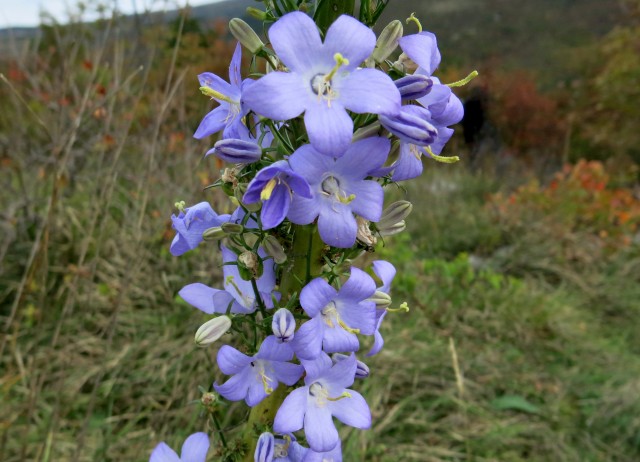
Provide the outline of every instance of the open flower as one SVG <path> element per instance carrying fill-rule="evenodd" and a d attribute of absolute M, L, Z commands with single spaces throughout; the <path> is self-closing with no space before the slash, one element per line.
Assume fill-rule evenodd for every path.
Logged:
<path fill-rule="evenodd" d="M 231 313 L 239 313 L 246 314 L 253 313 L 257 307 L 257 302 L 252 283 L 241 278 L 237 266 L 232 264 L 223 265 L 224 285 L 224 290 L 215 289 L 200 283 L 192 283 L 180 290 L 179 294 L 186 302 L 208 314 L 218 313 L 225 314 L 229 308 Z M 273 302 L 271 297 L 275 284 L 275 266 L 272 261 L 268 260 L 264 262 L 263 275 L 255 281 L 262 301 L 268 309 L 273 308 Z M 221 249 L 224 264 L 238 261 L 236 254 L 222 245 Z M 263 259 L 265 255 L 263 250 L 259 248 L 259 254 Z M 272 295 L 279 297 L 278 292 Z"/>
<path fill-rule="evenodd" d="M 338 292 L 322 278 L 317 278 L 313 280 L 303 288 L 300 294 L 300 303 L 307 314 L 311 319 L 303 324 L 297 331 L 291 344 L 299 358 L 310 359 L 318 357 L 322 351 L 327 353 L 342 352 L 351 352 L 359 350 L 359 343 L 356 333 L 371 335 L 375 332 L 376 318 L 375 303 L 367 299 L 375 293 L 375 283 L 371 277 L 363 271 L 352 267 L 350 277 Z"/>
<path fill-rule="evenodd" d="M 355 355 L 333 365 L 331 360 L 325 353 L 315 360 L 302 362 L 306 370 L 305 386 L 296 389 L 287 396 L 277 412 L 273 427 L 276 432 L 291 433 L 304 428 L 306 439 L 312 451 L 319 452 L 333 451 L 339 444 L 339 436 L 332 418 L 335 417 L 344 424 L 363 429 L 369 428 L 371 424 L 371 414 L 365 399 L 357 392 L 347 388 L 353 384 L 357 365 Z M 336 461 L 341 460 L 334 457 Z"/>
<path fill-rule="evenodd" d="M 379 168 L 386 160 L 390 146 L 389 139 L 378 137 L 370 137 L 352 143 L 341 158 L 335 159 L 320 155 L 312 145 L 303 145 L 288 159 L 292 169 L 308 181 L 313 193 L 312 199 L 298 195 L 294 196 L 287 217 L 295 224 L 310 224 L 318 217 L 318 227 L 321 238 L 325 243 L 336 247 L 347 248 L 354 245 L 357 234 L 357 224 L 354 213 L 368 220 L 375 222 L 379 220 L 382 212 L 383 189 L 377 182 L 365 179 L 368 170 Z"/>
<path fill-rule="evenodd" d="M 178 216 L 172 214 L 172 226 L 176 231 L 176 235 L 171 243 L 170 250 L 171 254 L 175 256 L 179 256 L 190 250 L 195 249 L 203 240 L 202 234 L 206 230 L 213 227 L 217 227 L 229 220 L 230 215 L 219 215 L 213 210 L 208 202 L 202 202 L 190 207 L 182 209 Z"/>
<path fill-rule="evenodd" d="M 226 345 L 219 350 L 217 357 L 218 366 L 222 372 L 233 376 L 222 385 L 214 384 L 215 390 L 228 400 L 235 401 L 244 399 L 248 406 L 255 406 L 276 389 L 279 383 L 283 383 L 289 386 L 294 385 L 299 379 L 304 371 L 302 366 L 287 362 L 293 358 L 293 352 L 287 344 L 278 342 L 274 336 L 269 336 L 263 342 L 257 354 L 251 357 L 247 356 L 230 346 Z"/>
<path fill-rule="evenodd" d="M 302 176 L 294 172 L 289 166 L 288 162 L 283 160 L 266 167 L 259 171 L 249 184 L 243 199 L 245 203 L 255 203 L 262 200 L 263 204 L 260 217 L 264 229 L 271 229 L 280 224 L 287 215 L 294 194 L 309 199 L 313 197 L 309 184 Z"/>
<path fill-rule="evenodd" d="M 181 450 L 181 456 L 179 457 L 174 450 L 169 447 L 166 443 L 162 442 L 155 447 L 150 457 L 149 462 L 205 462 L 210 443 L 208 434 L 201 432 L 190 435 L 185 441 Z"/>
<path fill-rule="evenodd" d="M 198 140 L 223 130 L 223 138 L 232 137 L 237 137 L 237 133 L 243 123 L 242 119 L 248 113 L 248 109 L 241 101 L 242 93 L 254 81 L 250 79 L 242 81 L 240 72 L 241 62 L 241 46 L 238 42 L 232 58 L 229 69 L 229 83 L 212 73 L 208 72 L 202 73 L 198 77 L 202 92 L 206 95 L 212 97 L 220 105 L 208 113 L 201 122 L 194 135 Z"/>
<path fill-rule="evenodd" d="M 304 13 L 292 12 L 281 17 L 269 30 L 270 43 L 280 59 L 288 68 L 290 72 L 272 72 L 262 77 L 243 91 L 243 100 L 252 110 L 266 117 L 277 120 L 293 119 L 303 113 L 310 142 L 320 153 L 335 157 L 340 156 L 348 148 L 353 132 L 353 122 L 346 109 L 356 113 L 395 114 L 400 108 L 401 100 L 399 91 L 387 75 L 377 69 L 358 69 L 358 65 L 371 55 L 376 43 L 376 36 L 369 28 L 350 16 L 342 15 L 329 28 L 323 43 L 314 21 Z"/>

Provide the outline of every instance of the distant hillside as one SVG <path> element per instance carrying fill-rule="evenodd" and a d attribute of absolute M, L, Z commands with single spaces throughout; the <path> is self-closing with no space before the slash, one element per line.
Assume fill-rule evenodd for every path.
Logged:
<path fill-rule="evenodd" d="M 392 0 L 380 22 L 380 28 L 393 18 L 406 18 L 414 11 L 425 28 L 437 34 L 445 65 L 454 65 L 463 68 L 485 68 L 489 67 L 526 69 L 537 71 L 545 86 L 554 86 L 557 82 L 573 77 L 575 61 L 585 47 L 604 35 L 624 19 L 619 0 L 528 0 L 524 1 L 504 0 Z M 259 24 L 245 14 L 246 6 L 261 6 L 254 0 L 227 0 L 192 8 L 191 16 L 205 23 L 224 18 L 242 17 L 259 30 Z M 37 29 L 21 28 L 0 30 L 0 43 L 7 45 L 9 34 L 18 40 L 34 35 Z M 178 12 L 174 11 L 164 14 L 167 21 L 175 18 Z M 405 30 L 410 33 L 415 30 L 415 26 L 409 24 Z M 153 14 L 153 20 L 159 19 L 160 14 Z"/>

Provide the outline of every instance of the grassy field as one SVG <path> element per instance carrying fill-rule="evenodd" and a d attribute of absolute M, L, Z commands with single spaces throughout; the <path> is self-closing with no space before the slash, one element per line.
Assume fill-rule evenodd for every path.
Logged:
<path fill-rule="evenodd" d="M 221 376 L 214 363 L 215 348 L 196 349 L 191 338 L 205 317 L 175 296 L 184 284 L 197 281 L 215 285 L 221 277 L 219 257 L 210 245 L 181 258 L 172 258 L 167 249 L 172 236 L 169 216 L 177 199 L 193 203 L 206 199 L 221 213 L 226 201 L 202 188 L 218 178 L 220 166 L 201 157 L 210 144 L 189 137 L 208 105 L 198 92 L 195 75 L 205 69 L 224 75 L 230 46 L 215 29 L 205 37 L 185 32 L 189 23 L 176 23 L 173 28 L 150 28 L 143 39 L 131 43 L 128 28 L 102 21 L 92 28 L 47 29 L 43 37 L 3 64 L 0 93 L 4 106 L 0 114 L 0 227 L 0 461 L 144 461 L 159 440 L 176 447 L 192 431 L 209 431 L 215 445 L 221 441 L 199 402 L 201 391 Z M 407 300 L 412 311 L 388 316 L 383 331 L 387 347 L 370 362 L 371 378 L 359 384 L 374 413 L 371 431 L 344 431 L 345 461 L 637 461 L 640 457 L 640 244 L 634 231 L 617 236 L 620 218 L 602 223 L 572 206 L 580 201 L 597 209 L 612 205 L 595 192 L 566 197 L 560 215 L 549 214 L 530 206 L 506 215 L 499 207 L 517 186 L 530 180 L 518 174 L 496 175 L 491 167 L 471 173 L 464 162 L 454 165 L 429 164 L 421 180 L 406 191 L 390 191 L 415 203 L 408 233 L 392 238 L 366 259 L 389 258 L 399 270 L 392 292 L 395 303 Z M 232 434 L 245 405 L 235 404 L 223 409 L 223 426 Z M 454 143 L 449 154 L 464 150 Z"/>

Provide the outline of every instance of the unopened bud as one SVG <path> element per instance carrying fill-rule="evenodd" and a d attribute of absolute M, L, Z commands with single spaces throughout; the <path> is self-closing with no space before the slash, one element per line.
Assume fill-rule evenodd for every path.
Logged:
<path fill-rule="evenodd" d="M 385 309 L 390 306 L 392 301 L 390 296 L 386 293 L 381 291 L 376 290 L 373 296 L 371 296 L 368 300 L 373 302 L 376 304 L 376 308 L 381 309 Z"/>
<path fill-rule="evenodd" d="M 212 319 L 203 324 L 197 331 L 195 335 L 195 343 L 199 346 L 205 346 L 215 342 L 230 329 L 232 323 L 230 318 L 227 316 L 219 316 Z"/>
<path fill-rule="evenodd" d="M 272 462 L 274 457 L 275 440 L 273 434 L 266 432 L 261 434 L 256 445 L 254 456 L 254 462 Z"/>
<path fill-rule="evenodd" d="M 262 244 L 267 254 L 272 257 L 276 264 L 283 264 L 287 260 L 287 256 L 285 252 L 283 247 L 276 237 L 272 235 L 267 235 L 263 240 Z"/>
<path fill-rule="evenodd" d="M 396 115 L 390 116 L 380 115 L 379 120 L 382 126 L 402 140 L 418 146 L 425 146 L 433 143 L 439 131 L 427 120 L 430 116 L 429 111 L 421 106 L 411 105 L 404 105 Z"/>
<path fill-rule="evenodd" d="M 413 206 L 410 202 L 403 200 L 397 201 L 391 204 L 384 210 L 378 223 L 377 222 L 378 229 L 391 226 L 405 219 L 410 215 Z"/>
<path fill-rule="evenodd" d="M 229 29 L 232 35 L 246 48 L 252 53 L 258 52 L 264 45 L 264 44 L 253 29 L 246 22 L 239 18 L 232 18 L 229 23 Z M 264 12 L 257 10 L 258 11 L 264 15 Z"/>
<path fill-rule="evenodd" d="M 287 308 L 279 308 L 274 315 L 272 322 L 272 329 L 275 336 L 280 342 L 285 343 L 293 341 L 296 324 L 293 314 Z"/>
<path fill-rule="evenodd" d="M 249 164 L 260 160 L 262 154 L 262 150 L 259 145 L 253 142 L 236 139 L 224 139 L 215 143 L 214 147 L 205 153 L 205 157 L 212 154 L 226 162 L 233 163 Z"/>
<path fill-rule="evenodd" d="M 263 270 L 263 265 L 261 260 L 258 255 L 254 252 L 250 251 L 245 251 L 238 256 L 238 269 L 241 277 L 245 280 L 256 279 L 262 276 Z"/>
<path fill-rule="evenodd" d="M 221 228 L 225 234 L 241 234 L 244 230 L 244 226 L 238 223 L 234 223 L 229 222 L 221 224 Z"/>
<path fill-rule="evenodd" d="M 427 95 L 431 90 L 433 83 L 432 79 L 426 75 L 418 74 L 414 74 L 412 75 L 408 75 L 399 79 L 394 82 L 400 93 L 403 100 L 415 100 Z"/>
<path fill-rule="evenodd" d="M 353 136 L 352 141 L 353 142 L 374 136 L 378 136 L 382 128 L 378 121 L 364 127 L 362 127 L 355 131 Z"/>
<path fill-rule="evenodd" d="M 399 222 L 392 225 L 380 227 L 378 224 L 378 231 L 381 236 L 389 236 L 400 233 L 406 229 L 406 224 L 404 220 Z"/>
<path fill-rule="evenodd" d="M 363 379 L 368 377 L 370 373 L 368 366 L 363 362 L 359 360 L 356 360 L 357 367 L 356 368 L 355 378 Z M 349 356 L 344 354 L 336 353 L 331 356 L 334 364 L 338 362 L 349 358 Z"/>
<path fill-rule="evenodd" d="M 383 62 L 397 47 L 399 38 L 401 38 L 403 34 L 403 26 L 400 20 L 394 20 L 387 25 L 382 31 L 377 40 L 376 45 L 372 54 L 373 59 L 378 63 Z"/>
<path fill-rule="evenodd" d="M 256 19 L 260 21 L 265 21 L 267 17 L 267 14 L 263 11 L 257 8 L 253 7 L 247 7 L 246 10 L 247 14 Z"/>
<path fill-rule="evenodd" d="M 223 238 L 227 235 L 226 234 L 221 227 L 213 227 L 204 231 L 202 236 L 204 241 L 215 241 Z"/>

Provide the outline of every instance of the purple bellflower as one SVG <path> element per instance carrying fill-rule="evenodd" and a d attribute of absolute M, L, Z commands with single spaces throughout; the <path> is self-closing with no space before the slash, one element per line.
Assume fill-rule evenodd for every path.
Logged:
<path fill-rule="evenodd" d="M 355 356 L 337 363 L 333 365 L 331 360 L 325 353 L 313 361 L 302 361 L 306 371 L 305 386 L 296 389 L 287 396 L 277 412 L 273 427 L 276 432 L 289 433 L 304 429 L 307 441 L 312 451 L 321 452 L 333 451 L 339 444 L 339 435 L 331 417 L 335 417 L 344 424 L 363 429 L 369 428 L 371 424 L 371 414 L 365 399 L 357 392 L 347 388 L 353 384 L 357 365 Z"/>
<path fill-rule="evenodd" d="M 279 382 L 290 386 L 294 385 L 300 378 L 304 370 L 302 366 L 288 362 L 293 358 L 293 352 L 288 345 L 278 342 L 274 336 L 269 336 L 263 342 L 257 354 L 250 357 L 227 345 L 222 346 L 218 352 L 217 359 L 218 366 L 222 372 L 233 376 L 222 385 L 214 384 L 215 390 L 228 400 L 237 401 L 244 399 L 246 404 L 253 407 L 259 403 L 276 389 Z"/>
<path fill-rule="evenodd" d="M 243 125 L 243 118 L 249 111 L 245 104 L 241 101 L 243 92 L 255 81 L 248 79 L 242 81 L 240 72 L 241 62 L 241 46 L 238 42 L 229 67 L 229 83 L 212 73 L 208 72 L 202 73 L 198 77 L 202 92 L 217 101 L 219 105 L 205 116 L 194 134 L 194 138 L 201 139 L 223 130 L 223 138 L 235 137 L 239 125 Z"/>
<path fill-rule="evenodd" d="M 172 226 L 176 231 L 176 235 L 171 243 L 170 250 L 171 254 L 175 256 L 179 256 L 190 250 L 195 249 L 203 240 L 202 233 L 209 228 L 213 227 L 217 227 L 230 220 L 230 215 L 217 215 L 208 202 L 202 202 L 181 210 L 178 216 L 172 214 Z"/>
<path fill-rule="evenodd" d="M 377 169 L 385 163 L 390 147 L 389 139 L 378 137 L 371 137 L 357 141 L 349 146 L 344 156 L 334 159 L 320 155 L 311 144 L 300 147 L 289 160 L 292 169 L 308 181 L 313 193 L 312 199 L 295 194 L 287 216 L 291 222 L 302 225 L 312 223 L 317 217 L 319 233 L 325 243 L 336 247 L 347 248 L 354 245 L 357 234 L 357 224 L 354 213 L 370 221 L 377 222 L 382 214 L 383 189 L 377 182 L 365 179 L 368 169 Z"/>
<path fill-rule="evenodd" d="M 387 294 L 390 292 L 391 284 L 396 274 L 396 269 L 391 263 L 381 260 L 373 261 L 373 270 L 377 277 L 382 281 L 382 285 L 376 290 Z M 387 309 L 376 309 L 376 324 L 374 336 L 374 343 L 371 349 L 366 356 L 372 356 L 378 353 L 382 348 L 384 344 L 384 340 L 379 331 L 383 320 L 387 313 Z"/>
<path fill-rule="evenodd" d="M 206 152 L 205 157 L 212 154 L 226 162 L 233 163 L 249 164 L 260 160 L 262 153 L 262 146 L 266 147 L 270 146 L 273 140 L 273 134 L 266 126 L 256 123 L 255 128 L 257 139 L 243 123 L 235 124 L 226 132 L 226 137 L 216 142 L 213 148 Z"/>
<path fill-rule="evenodd" d="M 322 350 L 327 353 L 342 352 L 351 352 L 359 350 L 359 342 L 356 333 L 367 335 L 373 335 L 375 331 L 376 319 L 375 303 L 367 299 L 375 293 L 375 282 L 367 273 L 354 267 L 347 282 L 338 291 L 321 278 L 317 278 L 308 283 L 302 290 L 300 294 L 300 303 L 304 310 L 311 319 L 303 324 L 296 333 L 291 345 L 298 357 L 304 359 L 313 359 L 321 355 Z"/>
<path fill-rule="evenodd" d="M 190 435 L 185 441 L 181 450 L 181 456 L 179 457 L 174 450 L 169 447 L 166 443 L 162 442 L 155 447 L 150 457 L 149 462 L 205 462 L 210 443 L 208 434 L 201 432 Z"/>
<path fill-rule="evenodd" d="M 293 435 L 287 435 L 283 438 L 276 438 L 270 433 L 263 433 L 259 438 L 254 457 L 254 462 L 303 462 L 311 460 L 318 460 L 318 462 L 322 462 L 322 459 L 309 459 L 311 451 L 298 443 Z"/>
<path fill-rule="evenodd" d="M 287 215 L 294 194 L 300 197 L 311 199 L 313 195 L 309 184 L 305 178 L 291 169 L 287 161 L 282 160 L 260 170 L 249 184 L 243 199 L 248 204 L 263 201 L 260 218 L 264 229 L 270 229 L 279 225 Z"/>
<path fill-rule="evenodd" d="M 346 109 L 356 113 L 395 114 L 400 108 L 401 100 L 399 91 L 387 75 L 377 69 L 358 69 L 359 64 L 370 56 L 375 46 L 376 38 L 372 30 L 350 16 L 342 15 L 329 28 L 323 43 L 314 21 L 303 12 L 292 12 L 281 17 L 269 30 L 269 37 L 273 48 L 282 62 L 288 67 L 289 72 L 272 72 L 264 76 L 243 91 L 243 100 L 254 111 L 268 118 L 276 120 L 288 120 L 303 114 L 310 142 L 318 152 L 334 157 L 341 156 L 348 147 L 353 134 L 353 122 Z"/>
<path fill-rule="evenodd" d="M 230 313 L 252 314 L 257 308 L 257 302 L 251 282 L 242 279 L 236 265 L 223 265 L 224 285 L 224 290 L 215 289 L 200 283 L 192 283 L 180 290 L 179 294 L 186 302 L 208 314 L 218 313 L 225 314 L 230 307 Z M 255 281 L 262 301 L 268 309 L 274 308 L 271 296 L 275 285 L 275 266 L 271 260 L 264 260 L 263 275 Z M 223 263 L 229 263 L 237 261 L 236 253 L 221 245 Z M 260 248 L 258 254 L 263 258 L 267 255 Z M 274 297 L 279 298 L 279 293 L 273 293 Z"/>

